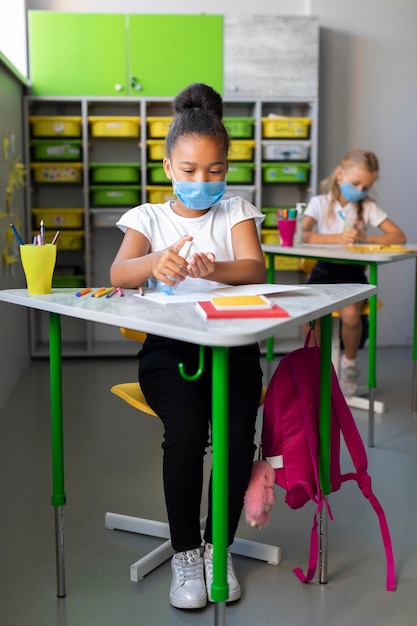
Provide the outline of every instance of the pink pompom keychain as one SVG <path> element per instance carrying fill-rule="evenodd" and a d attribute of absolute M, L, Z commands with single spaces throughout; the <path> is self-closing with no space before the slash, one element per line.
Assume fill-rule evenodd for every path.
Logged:
<path fill-rule="evenodd" d="M 267 525 L 269 521 L 269 513 L 275 501 L 274 485 L 275 483 L 275 471 L 271 465 L 265 460 L 258 460 L 253 463 L 251 476 L 248 487 L 246 491 L 244 499 L 245 519 L 251 526 L 261 528 Z"/>

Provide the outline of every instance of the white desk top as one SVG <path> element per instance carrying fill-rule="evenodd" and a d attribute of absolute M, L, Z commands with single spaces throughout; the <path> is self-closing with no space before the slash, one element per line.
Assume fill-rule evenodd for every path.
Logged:
<path fill-rule="evenodd" d="M 94 298 L 89 294 L 79 298 L 75 297 L 76 289 L 54 289 L 49 295 L 29 296 L 26 289 L 0 290 L 0 301 L 11 303 L 30 308 L 108 325 L 132 329 L 202 345 L 231 347 L 258 342 L 271 336 L 277 336 L 291 328 L 295 328 L 304 323 L 330 313 L 346 305 L 363 300 L 376 293 L 376 287 L 370 285 L 348 284 L 339 285 L 316 285 L 296 291 L 283 292 L 276 296 L 270 295 L 271 299 L 290 313 L 290 318 L 206 320 L 197 312 L 195 304 L 191 303 L 162 305 L 148 300 L 144 297 L 136 297 L 133 290 L 124 290 L 124 297 L 114 296 L 110 298 Z"/>
<path fill-rule="evenodd" d="M 291 256 L 311 258 L 317 258 L 352 261 L 363 261 L 364 265 L 371 262 L 386 263 L 408 259 L 417 257 L 417 244 L 405 244 L 403 247 L 411 252 L 402 252 L 393 250 L 387 251 L 386 246 L 382 252 L 375 251 L 369 252 L 357 252 L 344 246 L 336 245 L 302 244 L 291 247 L 283 247 L 277 244 L 262 244 L 262 250 L 266 253 L 272 253 L 287 256 Z M 358 250 L 362 246 L 358 244 Z M 364 243 L 364 247 L 367 247 Z"/>

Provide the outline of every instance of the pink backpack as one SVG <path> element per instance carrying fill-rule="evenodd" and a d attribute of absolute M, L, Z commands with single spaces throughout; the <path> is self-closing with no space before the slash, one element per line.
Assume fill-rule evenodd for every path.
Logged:
<path fill-rule="evenodd" d="M 293 351 L 282 358 L 269 383 L 265 399 L 262 438 L 262 456 L 275 470 L 275 482 L 285 490 L 285 501 L 291 509 L 298 509 L 311 500 L 317 505 L 313 518 L 308 572 L 304 575 L 300 567 L 294 570 L 297 577 L 304 582 L 311 580 L 315 574 L 318 557 L 318 546 L 317 517 L 325 503 L 331 520 L 333 519 L 328 502 L 320 487 L 318 475 L 319 392 L 320 386 L 320 348 L 316 345 L 308 348 L 311 330 L 303 348 Z M 355 479 L 363 494 L 367 498 L 377 514 L 386 554 L 387 574 L 386 590 L 395 591 L 395 566 L 389 529 L 383 509 L 372 491 L 371 478 L 367 472 L 368 461 L 364 445 L 351 412 L 340 388 L 336 374 L 332 365 L 331 398 L 330 473 L 331 493 L 339 490 L 343 482 Z M 355 471 L 341 475 L 340 460 L 340 436 L 341 432 L 353 462 Z"/>

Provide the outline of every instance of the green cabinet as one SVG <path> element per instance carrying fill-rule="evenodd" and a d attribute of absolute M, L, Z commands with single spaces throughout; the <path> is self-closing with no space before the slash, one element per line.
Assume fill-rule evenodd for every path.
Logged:
<path fill-rule="evenodd" d="M 33 95 L 96 96 L 175 96 L 183 87 L 192 82 L 206 82 L 222 93 L 223 86 L 223 17 L 216 15 L 181 15 L 64 13 L 51 11 L 29 11 L 29 64 Z"/>

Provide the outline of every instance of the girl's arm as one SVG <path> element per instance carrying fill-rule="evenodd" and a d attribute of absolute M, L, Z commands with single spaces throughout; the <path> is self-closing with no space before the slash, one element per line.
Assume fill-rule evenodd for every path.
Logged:
<path fill-rule="evenodd" d="M 406 237 L 402 230 L 397 225 L 387 218 L 378 226 L 383 232 L 383 234 L 363 234 L 359 231 L 357 241 L 362 243 L 393 244 L 404 244 L 406 241 Z"/>
<path fill-rule="evenodd" d="M 184 260 L 177 253 L 186 240 L 192 240 L 191 236 L 184 236 L 177 242 L 165 250 L 149 253 L 150 247 L 148 239 L 141 233 L 131 228 L 127 228 L 122 243 L 110 269 L 111 285 L 127 288 L 136 288 L 152 276 L 172 285 L 188 276 L 184 264 Z M 175 281 L 170 281 L 166 276 L 172 277 Z"/>
<path fill-rule="evenodd" d="M 195 253 L 187 267 L 189 275 L 193 277 L 203 277 L 215 281 L 233 285 L 256 283 L 265 283 L 265 263 L 254 219 L 247 219 L 235 225 L 232 230 L 232 241 L 235 260 L 218 262 L 210 258 L 213 255 Z M 206 269 L 209 264 L 209 270 Z"/>
<path fill-rule="evenodd" d="M 350 229 L 337 234 L 322 234 L 312 231 L 316 224 L 316 220 L 309 216 L 304 216 L 302 224 L 302 243 L 323 244 L 340 244 L 342 245 L 351 244 L 358 240 L 358 231 L 355 229 Z"/>

